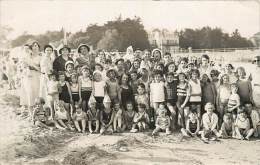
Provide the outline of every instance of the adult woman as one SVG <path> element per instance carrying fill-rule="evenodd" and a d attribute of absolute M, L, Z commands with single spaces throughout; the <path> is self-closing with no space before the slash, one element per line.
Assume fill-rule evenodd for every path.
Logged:
<path fill-rule="evenodd" d="M 236 83 L 238 79 L 235 73 L 233 72 L 234 68 L 232 64 L 229 64 L 225 65 L 225 66 L 224 70 L 222 74 L 227 74 L 229 77 L 230 84 Z"/>
<path fill-rule="evenodd" d="M 46 86 L 48 78 L 48 74 L 51 73 L 51 72 L 53 68 L 53 47 L 50 45 L 45 45 L 44 48 L 44 53 L 41 59 L 40 64 L 41 73 L 40 82 L 40 91 L 39 96 L 43 98 L 44 98 L 45 101 L 46 99 L 47 94 L 47 90 Z"/>
<path fill-rule="evenodd" d="M 153 63 L 152 62 L 153 68 L 152 66 L 153 70 L 155 66 L 158 66 L 156 65 L 162 62 L 163 62 L 162 59 L 162 53 L 160 49 L 156 48 L 157 49 L 153 49 L 152 53 Z"/>
<path fill-rule="evenodd" d="M 124 60 L 123 59 L 119 59 L 115 62 L 118 75 L 118 77 L 121 77 L 125 72 L 125 67 Z"/>
<path fill-rule="evenodd" d="M 80 66 L 79 67 L 86 65 L 93 70 L 95 65 L 95 57 L 92 57 L 94 56 L 89 54 L 90 48 L 88 45 L 84 44 L 80 44 L 77 50 L 79 54 L 79 56 L 80 57 L 76 58 L 76 66 Z"/>
<path fill-rule="evenodd" d="M 26 67 L 27 73 L 25 79 L 25 90 L 27 97 L 28 105 L 30 116 L 31 118 L 32 116 L 32 107 L 34 104 L 34 102 L 35 98 L 39 96 L 39 92 L 40 76 L 40 59 L 41 61 L 40 47 L 39 43 L 35 41 L 35 43 L 34 41 L 30 47 L 30 48 L 32 51 L 32 53 L 27 56 L 24 61 L 24 63 Z"/>
<path fill-rule="evenodd" d="M 70 57 L 69 56 L 70 51 L 71 53 L 71 49 L 67 46 L 62 47 L 59 51 L 59 54 L 62 54 L 54 60 L 53 65 L 53 70 L 57 72 L 58 73 L 60 71 L 65 71 L 65 63 L 68 61 L 72 61 L 74 60 Z"/>
<path fill-rule="evenodd" d="M 212 69 L 212 67 L 210 65 L 209 60 L 210 60 L 208 55 L 204 54 L 203 56 L 202 54 L 201 61 L 201 66 L 199 68 L 200 75 L 207 74 L 208 76 L 209 77 L 210 77 L 210 73 Z"/>

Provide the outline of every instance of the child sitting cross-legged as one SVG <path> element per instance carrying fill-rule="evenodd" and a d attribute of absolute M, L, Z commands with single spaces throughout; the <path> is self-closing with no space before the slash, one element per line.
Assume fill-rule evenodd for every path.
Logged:
<path fill-rule="evenodd" d="M 35 103 L 33 109 L 33 119 L 34 125 L 35 125 L 39 127 L 50 129 L 51 129 L 48 125 L 52 122 L 48 120 L 48 116 L 49 117 L 47 110 L 44 107 L 45 102 L 43 98 L 39 97 L 35 99 Z"/>
<path fill-rule="evenodd" d="M 75 106 L 75 114 L 74 112 L 72 119 L 73 117 L 73 121 L 78 132 L 80 132 L 85 133 L 86 129 L 86 126 L 87 116 L 86 112 L 84 112 L 79 103 L 76 103 Z M 80 126 L 81 124 L 81 128 Z"/>
<path fill-rule="evenodd" d="M 244 107 L 239 107 L 238 111 L 238 115 L 236 120 L 235 123 L 235 134 L 236 132 L 235 138 L 242 140 L 249 140 L 252 135 L 253 135 L 254 131 L 254 129 L 250 127 L 250 122 L 243 108 Z"/>
<path fill-rule="evenodd" d="M 108 95 L 105 95 L 104 98 L 103 102 L 104 106 L 104 109 L 101 111 L 100 115 L 100 119 L 101 127 L 100 132 L 101 136 L 103 134 L 112 134 L 113 132 L 113 125 L 114 117 L 115 113 L 113 111 L 111 107 L 111 101 Z"/>
<path fill-rule="evenodd" d="M 183 136 L 186 137 L 196 137 L 198 135 L 200 128 L 200 122 L 197 114 L 198 113 L 192 112 L 187 116 L 189 117 L 187 121 L 186 128 L 187 129 L 182 128 L 181 131 Z"/>
<path fill-rule="evenodd" d="M 54 119 L 55 127 L 62 130 L 68 129 L 73 130 L 69 124 L 67 126 L 64 122 L 68 120 L 70 117 L 69 118 L 70 113 L 67 111 L 66 111 L 65 107 L 64 103 L 65 105 L 64 101 L 60 100 L 55 100 L 54 103 L 54 110 L 55 114 Z"/>
<path fill-rule="evenodd" d="M 221 138 L 229 138 L 233 137 L 235 132 L 234 131 L 234 124 L 232 119 L 232 115 L 230 113 L 226 113 L 225 115 L 224 113 L 223 122 L 220 129 L 219 133 Z"/>
<path fill-rule="evenodd" d="M 201 136 L 202 140 L 207 142 L 209 139 L 212 140 L 216 140 L 218 133 L 216 127 L 217 129 L 218 119 L 218 115 L 213 112 L 214 108 L 214 106 L 213 104 L 209 102 L 210 103 L 206 103 L 205 108 L 206 113 L 203 114 L 202 119 L 203 131 L 201 131 Z"/>
<path fill-rule="evenodd" d="M 88 119 L 88 124 L 89 132 L 92 133 L 93 133 L 93 131 L 92 127 L 94 127 L 95 128 L 94 133 L 97 133 L 99 130 L 99 124 L 100 114 L 100 110 L 96 108 L 96 101 L 93 95 L 91 95 L 88 103 L 89 107 L 89 110 L 87 111 Z"/>
<path fill-rule="evenodd" d="M 150 121 L 148 114 L 146 113 L 146 109 L 144 108 L 146 108 L 145 104 L 139 104 L 138 107 L 138 111 L 135 115 L 133 119 L 133 124 L 132 128 L 130 132 L 134 133 L 139 131 L 141 132 L 147 129 L 148 129 L 148 125 Z"/>
<path fill-rule="evenodd" d="M 131 130 L 131 129 L 133 125 L 133 120 L 136 113 L 135 109 L 134 111 L 134 106 L 132 102 L 127 102 L 126 105 L 126 109 L 123 114 L 123 122 L 124 120 L 123 129 L 126 130 Z"/>
<path fill-rule="evenodd" d="M 166 135 L 167 135 L 171 134 L 170 127 L 170 118 L 167 114 L 167 110 L 165 109 L 163 109 L 158 112 L 159 113 L 156 119 L 155 125 L 156 127 L 154 130 L 152 134 L 153 136 L 157 134 L 158 132 L 162 130 L 166 131 Z M 159 106 L 160 108 L 160 105 Z"/>

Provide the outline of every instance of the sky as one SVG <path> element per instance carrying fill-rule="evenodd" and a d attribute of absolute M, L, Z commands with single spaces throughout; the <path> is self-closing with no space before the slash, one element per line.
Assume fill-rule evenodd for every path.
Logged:
<path fill-rule="evenodd" d="M 224 32 L 231 33 L 237 28 L 243 37 L 250 37 L 254 34 L 260 31 L 260 2 L 252 1 L 166 1 L 151 1 L 147 0 L 143 1 L 120 1 L 116 0 L 110 1 L 103 1 L 63 0 L 39 0 L 35 1 L 31 0 L 0 0 L 0 25 L 8 25 L 14 29 L 8 38 L 12 39 L 20 35 L 26 31 L 28 34 L 42 34 L 48 30 L 59 30 L 64 26 L 68 32 L 74 32 L 85 29 L 89 24 L 96 24 L 101 25 L 116 18 L 120 15 L 124 18 L 134 18 L 134 16 L 140 17 L 146 30 L 150 30 L 153 28 L 166 28 L 173 31 L 188 28 L 200 28 L 204 26 L 217 27 L 223 28 Z"/>

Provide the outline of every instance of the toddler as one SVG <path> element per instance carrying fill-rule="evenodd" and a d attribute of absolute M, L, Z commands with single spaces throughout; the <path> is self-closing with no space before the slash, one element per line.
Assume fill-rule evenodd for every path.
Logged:
<path fill-rule="evenodd" d="M 124 120 L 124 131 L 125 129 L 127 130 L 131 130 L 131 129 L 133 125 L 133 119 L 136 113 L 134 109 L 134 106 L 132 102 L 128 102 L 126 105 L 126 112 L 125 110 L 123 114 Z"/>
<path fill-rule="evenodd" d="M 113 127 L 114 115 L 113 111 L 111 107 L 111 101 L 108 95 L 105 95 L 103 102 L 104 106 L 104 109 L 105 110 L 101 111 L 100 116 L 100 120 L 101 126 L 100 133 L 101 135 L 106 133 L 111 134 L 113 133 Z"/>
<path fill-rule="evenodd" d="M 114 104 L 114 108 L 113 110 L 115 114 L 114 116 L 113 125 L 114 132 L 121 132 L 122 130 L 122 125 L 123 115 L 123 111 L 120 106 L 120 104 L 121 103 L 117 102 Z"/>
<path fill-rule="evenodd" d="M 99 124 L 100 114 L 100 110 L 96 108 L 96 101 L 94 97 L 95 96 L 90 96 L 89 103 L 88 102 L 89 108 L 89 110 L 87 112 L 88 120 L 88 124 L 89 132 L 92 133 L 93 133 L 93 131 L 92 127 L 95 127 L 95 129 L 94 133 L 97 133 L 99 130 Z"/>
<path fill-rule="evenodd" d="M 232 115 L 230 113 L 226 113 L 223 118 L 223 122 L 220 129 L 219 134 L 221 138 L 229 138 L 234 137 L 234 125 L 232 119 Z"/>
<path fill-rule="evenodd" d="M 79 103 L 75 104 L 75 106 L 76 111 L 73 115 L 73 117 L 72 117 L 76 128 L 78 132 L 80 132 L 85 133 L 86 131 L 86 126 L 87 116 L 86 112 L 83 111 Z M 81 128 L 80 126 L 81 123 Z"/>
<path fill-rule="evenodd" d="M 149 117 L 145 110 L 146 106 L 143 104 L 139 104 L 138 107 L 138 111 L 134 116 L 133 123 L 134 123 L 132 128 L 130 132 L 134 133 L 138 131 L 142 132 L 143 131 L 147 129 L 148 129 L 148 125 L 150 121 Z"/>
<path fill-rule="evenodd" d="M 187 120 L 186 129 L 182 128 L 181 131 L 183 136 L 188 137 L 196 137 L 198 135 L 200 128 L 200 122 L 198 116 L 195 112 L 191 112 L 188 117 L 190 118 Z"/>
<path fill-rule="evenodd" d="M 153 132 L 152 134 L 153 136 L 157 134 L 159 131 L 164 130 L 166 131 L 166 135 L 167 135 L 171 134 L 170 127 L 170 118 L 167 114 L 167 110 L 165 109 L 163 109 L 159 111 L 159 114 L 157 118 L 156 119 L 155 125 L 156 127 Z"/>

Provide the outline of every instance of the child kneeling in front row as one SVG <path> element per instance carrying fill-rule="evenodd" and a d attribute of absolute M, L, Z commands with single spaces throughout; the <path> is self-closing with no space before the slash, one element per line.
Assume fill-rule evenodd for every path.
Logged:
<path fill-rule="evenodd" d="M 139 131 L 141 132 L 147 129 L 148 129 L 148 127 L 150 120 L 145 108 L 146 108 L 145 104 L 139 104 L 138 107 L 138 111 L 135 115 L 133 121 L 133 126 L 130 132 L 134 133 Z"/>
<path fill-rule="evenodd" d="M 44 106 L 45 102 L 43 98 L 39 97 L 35 99 L 35 103 L 33 109 L 33 119 L 32 117 L 34 124 L 35 125 L 39 127 L 50 129 L 51 129 L 48 125 L 52 123 L 49 119 L 48 121 L 49 116 L 47 110 Z"/>
<path fill-rule="evenodd" d="M 217 131 L 218 117 L 213 111 L 214 109 L 214 105 L 212 103 L 208 103 L 205 105 L 205 109 L 206 113 L 204 113 L 202 117 L 203 131 L 201 133 L 201 137 L 203 141 L 214 140 L 218 137 L 215 137 L 219 135 Z"/>
<path fill-rule="evenodd" d="M 186 129 L 182 128 L 181 131 L 183 136 L 186 137 L 196 137 L 198 135 L 200 128 L 200 123 L 197 113 L 193 112 L 192 112 L 188 115 L 189 119 L 187 120 Z"/>

